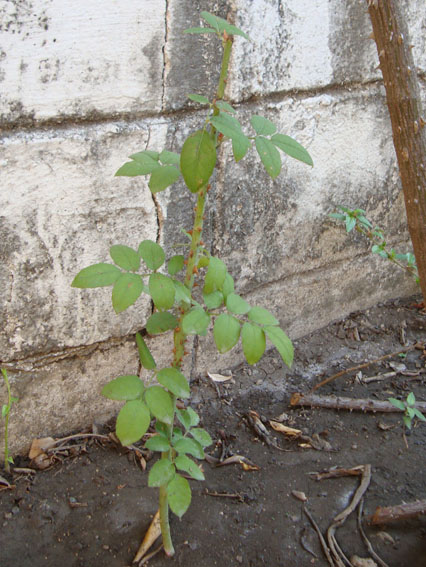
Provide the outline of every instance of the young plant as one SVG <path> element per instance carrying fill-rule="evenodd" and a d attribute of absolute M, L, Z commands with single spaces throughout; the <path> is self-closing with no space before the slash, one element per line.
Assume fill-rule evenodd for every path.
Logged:
<path fill-rule="evenodd" d="M 2 410 L 1 414 L 5 422 L 4 429 L 4 468 L 6 473 L 10 473 L 10 464 L 14 464 L 13 458 L 9 455 L 8 442 L 8 432 L 9 416 L 13 403 L 17 402 L 18 398 L 11 396 L 11 389 L 6 370 L 1 368 L 1 372 L 6 385 L 7 391 L 7 404 L 2 405 Z"/>
<path fill-rule="evenodd" d="M 189 240 L 185 255 L 174 255 L 166 262 L 165 252 L 159 244 L 150 240 L 143 240 L 136 249 L 121 244 L 110 247 L 110 255 L 114 263 L 99 263 L 80 270 L 72 283 L 77 289 L 112 286 L 112 304 L 116 314 L 124 311 L 144 293 L 152 299 L 155 310 L 146 323 L 146 334 L 157 335 L 173 330 L 173 363 L 168 367 L 159 369 L 141 333 L 135 334 L 141 364 L 148 375 L 143 383 L 137 375 L 120 376 L 105 386 L 101 392 L 105 397 L 126 402 L 117 416 L 116 433 L 123 446 L 141 440 L 154 418 L 156 434 L 146 441 L 146 447 L 162 455 L 149 471 L 148 486 L 159 487 L 161 528 L 165 552 L 169 556 L 174 554 L 168 518 L 169 507 L 179 518 L 186 512 L 191 500 L 191 488 L 183 473 L 196 480 L 204 480 L 204 473 L 193 459 L 204 459 L 204 449 L 212 443 L 210 435 L 199 426 L 199 417 L 191 407 L 177 404 L 178 399 L 188 399 L 190 395 L 189 383 L 181 371 L 187 337 L 193 335 L 206 335 L 212 322 L 214 340 L 219 353 L 226 353 L 241 340 L 244 354 L 249 364 L 254 364 L 263 356 L 267 337 L 278 350 L 285 363 L 290 367 L 293 359 L 293 345 L 279 325 L 279 321 L 264 308 L 251 305 L 235 292 L 234 281 L 222 260 L 210 254 L 202 241 L 203 224 L 211 177 L 216 165 L 218 147 L 230 141 L 235 162 L 241 161 L 253 145 L 268 174 L 275 179 L 281 171 L 281 151 L 312 166 L 312 160 L 307 151 L 295 140 L 277 132 L 275 125 L 266 118 L 255 114 L 250 121 L 253 132 L 248 136 L 235 116 L 236 110 L 223 98 L 234 37 L 249 39 L 244 32 L 226 21 L 207 12 L 200 14 L 209 27 L 188 28 L 184 33 L 217 35 L 223 49 L 220 75 L 216 93 L 211 101 L 203 94 L 189 94 L 188 98 L 207 108 L 201 127 L 186 139 L 179 154 L 164 148 L 160 151 L 150 149 L 137 152 L 116 172 L 117 176 L 149 175 L 148 186 L 153 194 L 162 191 L 182 178 L 196 202 L 192 229 L 184 231 Z"/>
<path fill-rule="evenodd" d="M 373 228 L 372 224 L 365 216 L 365 211 L 361 209 L 350 209 L 342 206 L 338 206 L 342 213 L 331 213 L 329 216 L 345 223 L 346 231 L 348 233 L 354 229 L 365 236 L 371 241 L 372 245 L 371 251 L 381 257 L 390 261 L 408 273 L 416 282 L 419 286 L 419 277 L 415 258 L 413 253 L 397 253 L 391 248 L 389 249 L 382 229 L 378 227 Z"/>
<path fill-rule="evenodd" d="M 410 392 L 407 397 L 405 402 L 394 398 L 390 398 L 387 400 L 397 408 L 404 411 L 403 420 L 404 424 L 407 428 L 411 430 L 412 422 L 415 417 L 420 420 L 426 422 L 426 418 L 421 411 L 414 407 L 416 402 L 415 397 L 413 392 Z"/>

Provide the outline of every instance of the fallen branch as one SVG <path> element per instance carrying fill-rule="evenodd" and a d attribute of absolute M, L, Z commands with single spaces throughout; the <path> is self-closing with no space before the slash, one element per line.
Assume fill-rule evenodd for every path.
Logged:
<path fill-rule="evenodd" d="M 290 402 L 290 406 L 316 407 L 320 408 L 341 409 L 353 411 L 363 411 L 392 413 L 397 412 L 404 412 L 387 401 L 383 401 L 367 399 L 358 399 L 336 396 L 320 396 L 312 394 L 308 394 L 294 393 L 291 398 Z M 426 411 L 426 402 L 416 402 L 414 407 L 421 411 Z"/>
<path fill-rule="evenodd" d="M 406 353 L 410 351 L 415 349 L 422 350 L 425 348 L 425 345 L 421 343 L 416 343 L 392 353 L 383 356 L 378 358 L 356 366 L 341 371 L 325 379 L 316 385 L 311 389 L 310 393 L 312 393 L 324 385 L 348 373 L 358 371 L 363 369 L 371 365 L 396 356 L 400 354 Z"/>
<path fill-rule="evenodd" d="M 348 476 L 362 476 L 364 469 L 364 465 L 359 465 L 349 469 L 343 468 L 336 468 L 321 472 L 312 472 L 308 473 L 312 478 L 318 481 L 320 480 L 327 479 L 343 477 Z"/>
<path fill-rule="evenodd" d="M 389 507 L 378 507 L 372 516 L 367 518 L 367 522 L 371 525 L 386 524 L 395 521 L 404 520 L 415 517 L 419 515 L 426 514 L 426 500 L 420 500 L 422 501 L 411 502 Z"/>

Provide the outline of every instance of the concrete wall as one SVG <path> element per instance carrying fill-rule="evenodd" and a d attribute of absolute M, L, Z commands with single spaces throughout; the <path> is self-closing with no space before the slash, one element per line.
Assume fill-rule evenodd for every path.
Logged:
<path fill-rule="evenodd" d="M 146 148 L 179 150 L 186 135 L 199 124 L 204 115 L 185 97 L 188 92 L 211 94 L 217 80 L 220 55 L 215 37 L 182 36 L 182 29 L 199 24 L 198 13 L 204 9 L 225 17 L 229 12 L 237 25 L 249 33 L 253 42 L 235 39 L 227 96 L 237 107 L 244 125 L 255 112 L 271 118 L 281 130 L 305 144 L 314 159 L 315 168 L 287 159 L 279 177 L 271 182 L 254 153 L 235 165 L 228 148 L 223 149 L 210 201 L 205 240 L 226 261 L 242 295 L 273 310 L 294 339 L 350 312 L 389 298 L 413 292 L 409 279 L 370 254 L 364 241 L 350 239 L 326 217 L 339 204 L 362 207 L 389 232 L 393 243 L 408 246 L 402 198 L 375 44 L 369 38 L 371 28 L 364 0 L 197 0 L 103 0 L 101 11 L 97 0 L 0 0 L 0 111 L 1 120 L 0 187 L 0 362 L 9 370 L 14 392 L 20 399 L 11 423 L 12 450 L 23 450 L 34 436 L 68 431 L 111 416 L 118 407 L 98 396 L 101 385 L 116 375 L 138 370 L 132 334 L 143 327 L 151 311 L 150 302 L 142 299 L 119 317 L 112 312 L 109 289 L 80 291 L 69 287 L 77 270 L 97 261 L 107 261 L 109 245 L 118 243 L 136 246 L 144 237 L 167 243 L 191 223 L 193 197 L 178 184 L 153 198 L 144 179 L 113 178 L 114 173 L 130 154 Z M 423 0 L 402 1 L 411 32 L 414 56 L 423 94 L 426 98 L 426 16 Z M 187 369 L 192 375 L 209 370 L 223 370 L 239 361 L 240 352 L 218 357 L 203 338 Z M 158 357 L 168 363 L 167 338 L 151 341 Z"/>

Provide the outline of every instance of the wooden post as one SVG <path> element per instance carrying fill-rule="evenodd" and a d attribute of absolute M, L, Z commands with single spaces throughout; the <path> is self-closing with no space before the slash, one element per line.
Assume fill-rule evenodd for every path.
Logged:
<path fill-rule="evenodd" d="M 382 72 L 393 133 L 393 139 L 399 167 L 405 202 L 408 225 L 418 269 L 423 298 L 426 302 L 426 137 L 425 120 L 422 114 L 420 90 L 409 41 L 408 30 L 399 6 L 399 0 L 367 0 L 368 9 L 371 20 Z"/>

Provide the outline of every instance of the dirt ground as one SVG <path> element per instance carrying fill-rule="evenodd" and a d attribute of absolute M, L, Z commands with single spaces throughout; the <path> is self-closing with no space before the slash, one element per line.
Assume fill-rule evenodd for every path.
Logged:
<path fill-rule="evenodd" d="M 218 467 L 204 462 L 205 482 L 192 481 L 193 503 L 183 519 L 171 518 L 176 555 L 170 560 L 160 553 L 148 562 L 154 567 L 275 566 L 297 567 L 330 565 L 319 546 L 318 538 L 293 491 L 306 493 L 306 506 L 324 534 L 335 516 L 347 506 L 360 482 L 359 476 L 316 481 L 309 472 L 371 464 L 371 480 L 364 500 L 364 516 L 373 513 L 376 507 L 426 499 L 426 424 L 418 423 L 404 441 L 401 414 L 364 413 L 330 409 L 290 408 L 289 401 L 293 391 L 306 392 L 325 377 L 426 340 L 426 315 L 411 305 L 417 298 L 391 302 L 350 316 L 296 342 L 295 363 L 291 371 L 285 368 L 274 350 L 254 367 L 242 366 L 233 370 L 233 380 L 216 384 L 204 376 L 195 383 L 192 405 L 200 411 L 203 423 L 217 443 L 210 452 L 217 457 L 243 456 L 259 470 L 245 470 L 241 462 Z M 157 508 L 157 490 L 147 488 L 147 472 L 143 472 L 137 453 L 118 448 L 110 441 L 80 439 L 68 441 L 50 469 L 6 478 L 15 486 L 0 491 L 0 567 L 121 567 L 129 565 Z M 316 394 L 387 400 L 390 396 L 405 398 L 413 390 L 417 400 L 426 400 L 426 362 L 424 352 L 412 348 L 404 358 L 396 356 L 346 374 L 319 389 Z M 426 516 L 378 527 L 363 526 L 376 552 L 389 567 L 426 567 Z M 360 535 L 355 513 L 336 532 L 337 539 L 346 556 L 369 557 Z M 272 430 L 268 421 L 275 418 L 283 424 L 303 431 L 318 449 L 300 438 L 292 441 Z M 250 410 L 256 411 L 267 428 L 271 445 L 258 436 L 246 416 Z M 392 371 L 396 373 L 381 381 L 363 382 L 367 378 Z M 32 467 L 28 459 L 17 459 L 18 467 Z"/>

